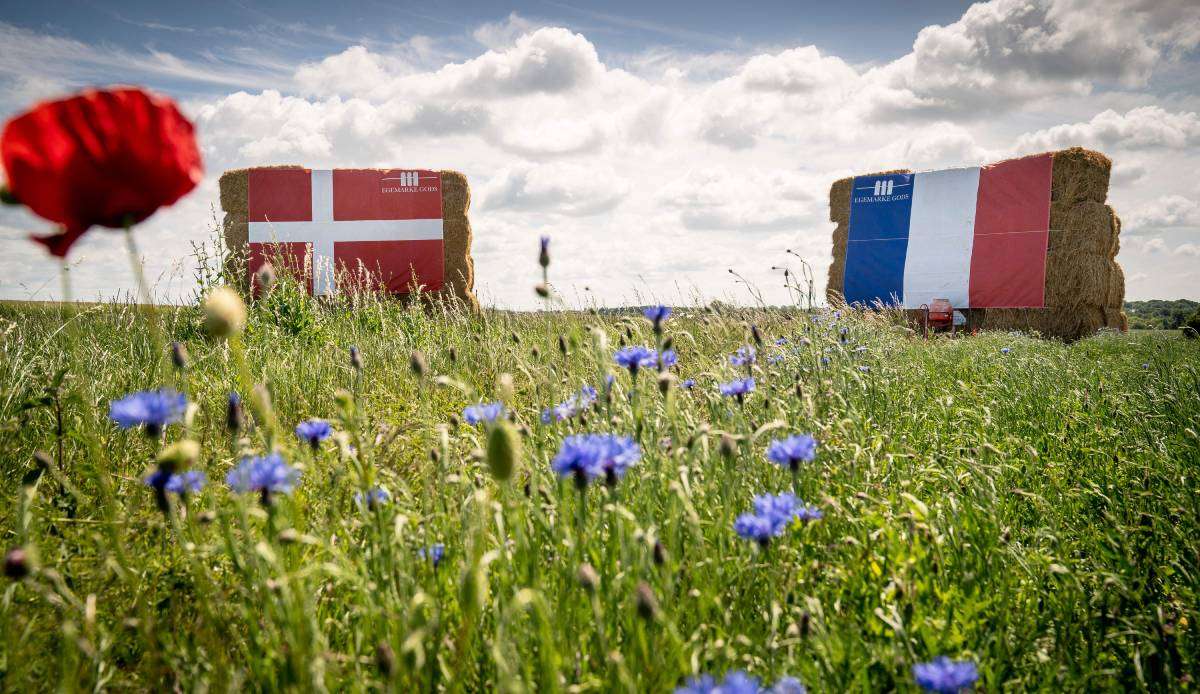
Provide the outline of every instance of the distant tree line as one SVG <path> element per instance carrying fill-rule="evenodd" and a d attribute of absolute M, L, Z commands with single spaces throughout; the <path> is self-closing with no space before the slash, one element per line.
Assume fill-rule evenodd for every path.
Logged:
<path fill-rule="evenodd" d="M 1200 310 L 1200 302 L 1183 299 L 1173 300 L 1155 300 L 1125 302 L 1124 309 L 1128 317 L 1130 329 L 1167 329 L 1172 330 L 1181 328 L 1188 319 Z"/>

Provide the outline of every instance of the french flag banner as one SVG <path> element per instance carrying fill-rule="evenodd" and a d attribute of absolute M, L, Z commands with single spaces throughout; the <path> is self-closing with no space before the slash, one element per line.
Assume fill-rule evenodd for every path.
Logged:
<path fill-rule="evenodd" d="M 936 299 L 947 299 L 955 308 L 1008 308 L 1043 307 L 1051 189 L 1052 157 L 1048 154 L 1000 162 L 989 166 L 927 172 L 855 177 L 853 184 L 845 265 L 844 295 L 847 302 L 917 308 Z"/>
<path fill-rule="evenodd" d="M 266 260 L 281 261 L 306 282 L 314 295 L 329 295 L 337 292 L 339 279 L 357 285 L 343 289 L 383 289 L 393 293 L 406 293 L 416 284 L 425 292 L 442 288 L 444 272 L 441 177 L 437 171 L 360 169 L 313 170 L 296 168 L 252 169 L 248 173 L 249 263 L 251 279 Z"/>

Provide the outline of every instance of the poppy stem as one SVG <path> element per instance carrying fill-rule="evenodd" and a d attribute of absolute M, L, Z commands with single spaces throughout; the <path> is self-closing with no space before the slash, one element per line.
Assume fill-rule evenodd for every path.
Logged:
<path fill-rule="evenodd" d="M 164 344 L 156 307 L 153 302 L 149 287 L 146 281 L 140 254 L 133 235 L 132 223 L 127 221 L 124 228 L 127 249 L 130 259 L 132 270 L 139 289 L 141 309 L 146 317 L 151 335 L 152 345 L 155 351 L 154 368 L 156 372 L 163 353 Z"/>

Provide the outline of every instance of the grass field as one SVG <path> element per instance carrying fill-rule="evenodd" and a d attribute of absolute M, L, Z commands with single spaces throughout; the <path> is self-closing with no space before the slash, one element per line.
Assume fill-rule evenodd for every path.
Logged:
<path fill-rule="evenodd" d="M 1194 689 L 1200 653 L 1200 346 L 1166 333 L 1101 336 L 1070 345 L 1005 334 L 923 342 L 880 320 L 825 312 L 678 310 L 662 325 L 679 358 L 662 390 L 653 365 L 632 376 L 612 359 L 621 344 L 656 346 L 651 324 L 641 316 L 558 313 L 447 315 L 377 302 L 319 308 L 284 291 L 252 309 L 245 336 L 229 343 L 204 337 L 198 308 L 171 309 L 153 317 L 130 305 L 91 306 L 74 315 L 57 306 L 0 306 L 1 527 L 8 556 L 0 613 L 0 690 L 536 690 L 669 692 L 693 675 L 743 670 L 767 685 L 792 675 L 814 692 L 916 690 L 912 666 L 943 655 L 977 664 L 979 690 L 1114 691 Z M 641 456 L 615 484 L 559 477 L 551 467 L 565 437 L 585 431 L 629 435 Z M 110 401 L 160 385 L 184 391 L 192 408 L 158 438 L 109 419 Z M 758 494 L 792 491 L 824 517 L 787 524 L 766 545 L 740 537 L 733 527 Z M 165 512 L 145 482 L 161 449 L 184 438 L 199 443 L 199 454 L 176 456 L 208 476 L 207 486 L 184 497 L 164 492 Z M 292 493 L 236 494 L 225 480 L 240 458 L 273 450 L 301 472 Z M 792 471 L 767 460 L 769 442 L 796 434 L 816 437 L 816 458 Z M 756 346 L 755 389 L 740 402 L 717 387 L 747 373 L 728 356 L 747 344 Z M 597 401 L 566 421 L 543 424 L 540 413 L 588 384 L 598 389 Z M 465 422 L 464 406 L 502 400 L 513 424 Z M 328 420 L 336 434 L 312 447 L 292 433 L 308 417 Z M 227 429 L 228 393 L 241 393 L 251 428 Z M 184 371 L 171 366 L 168 340 L 182 341 L 190 355 Z M 409 365 L 414 349 L 423 355 L 424 375 Z M 351 345 L 362 355 L 361 372 L 350 361 Z"/>

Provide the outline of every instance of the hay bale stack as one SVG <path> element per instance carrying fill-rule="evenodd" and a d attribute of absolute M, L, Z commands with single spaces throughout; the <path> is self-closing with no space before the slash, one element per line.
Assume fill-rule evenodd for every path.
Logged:
<path fill-rule="evenodd" d="M 973 309 L 970 323 L 984 329 L 1036 331 L 1044 335 L 1073 340 L 1093 334 L 1101 328 L 1127 330 L 1128 322 L 1122 310 L 1124 297 L 1124 275 L 1115 258 L 1119 250 L 1120 218 L 1105 204 L 1112 164 L 1103 154 L 1079 147 L 1052 153 L 1051 203 L 1046 274 L 1046 309 Z M 833 257 L 829 270 L 827 293 L 830 301 L 840 301 L 843 289 L 853 177 L 834 181 L 830 190 L 830 220 L 836 224 L 833 234 Z M 894 170 L 876 173 L 905 173 L 909 170 Z"/>
<path fill-rule="evenodd" d="M 450 299 L 462 303 L 471 310 L 479 310 L 478 302 L 473 293 L 474 269 L 471 253 L 472 231 L 468 214 L 470 202 L 470 188 L 465 176 L 460 171 L 440 171 L 442 196 L 444 277 L 442 289 L 428 294 L 427 299 Z M 231 269 L 244 259 L 249 237 L 248 187 L 249 169 L 237 169 L 224 172 L 219 181 L 221 207 L 224 212 L 223 233 L 225 243 L 230 252 Z M 304 168 L 296 165 L 257 168 Z M 231 275 L 240 276 L 235 270 Z"/>

